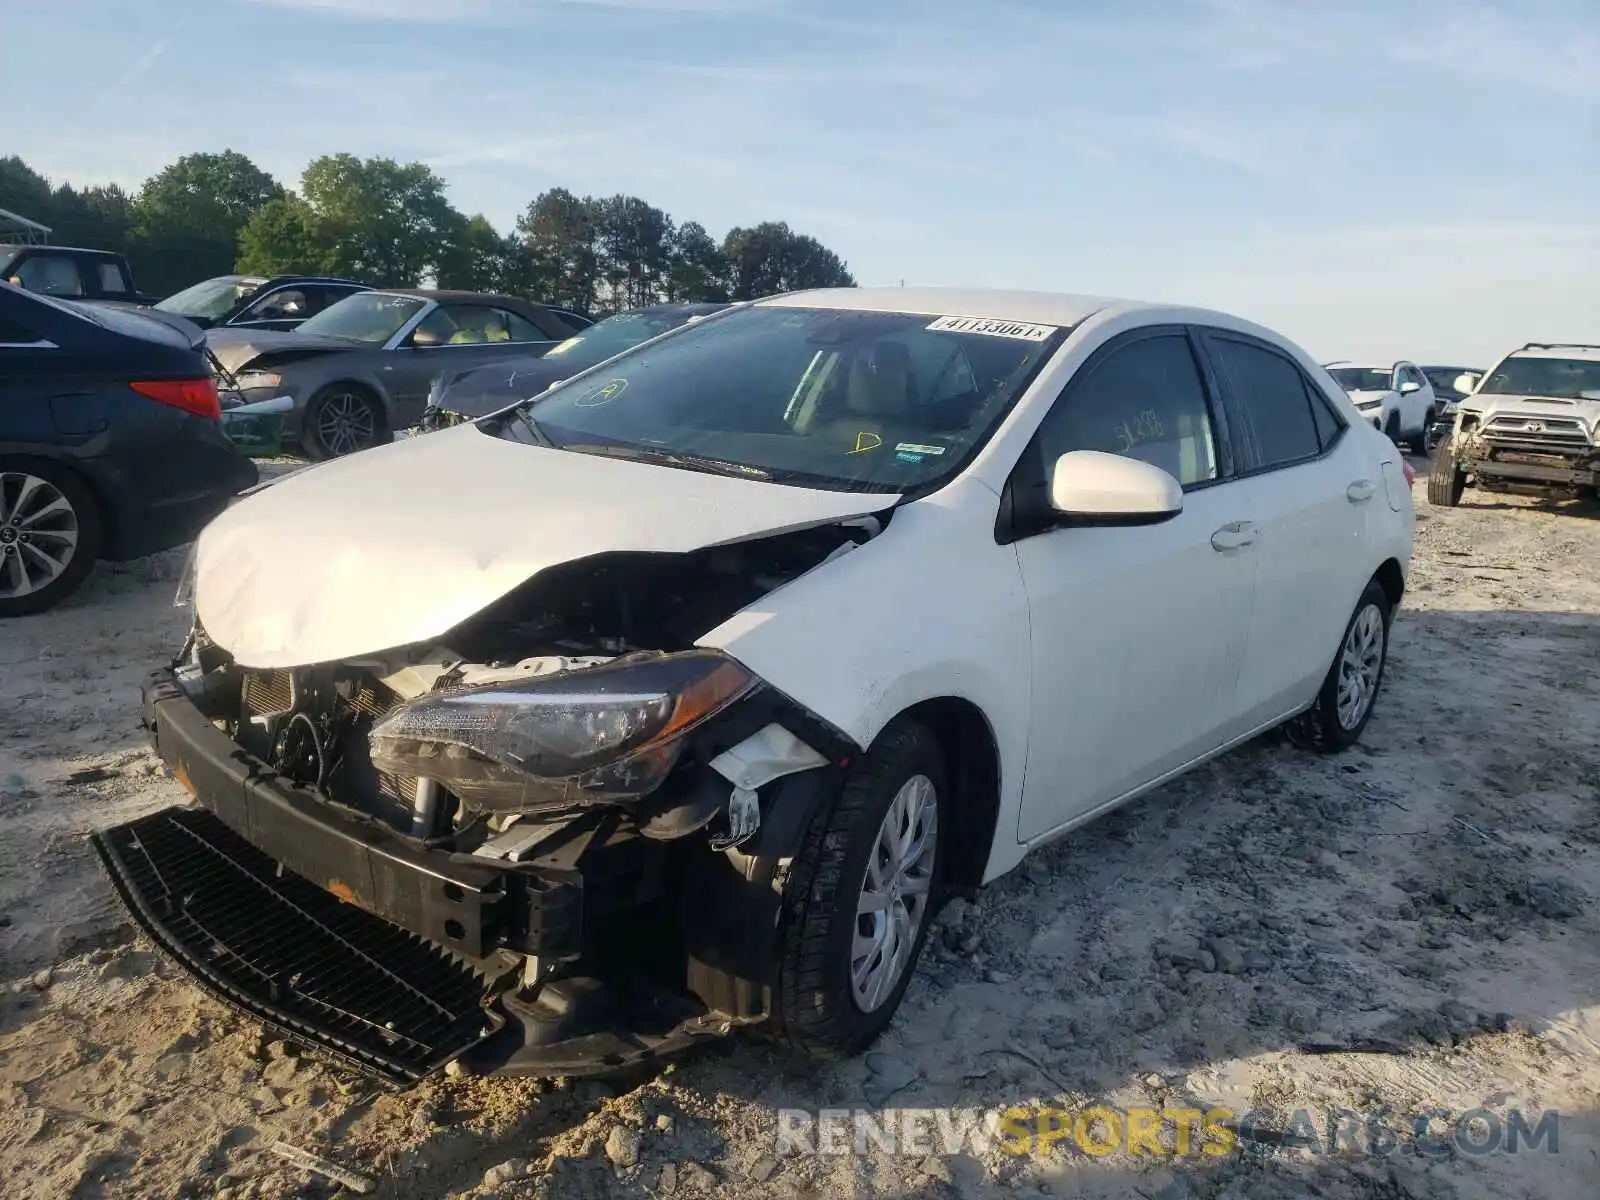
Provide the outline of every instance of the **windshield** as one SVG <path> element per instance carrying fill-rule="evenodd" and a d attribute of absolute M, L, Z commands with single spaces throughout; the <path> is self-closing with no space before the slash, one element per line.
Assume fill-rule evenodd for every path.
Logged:
<path fill-rule="evenodd" d="M 574 373 L 588 368 L 647 340 L 685 324 L 689 319 L 690 313 L 655 313 L 635 312 L 618 314 L 600 321 L 549 350 L 544 357 L 556 360 L 564 370 Z"/>
<path fill-rule="evenodd" d="M 1447 367 L 1431 366 L 1420 368 L 1436 392 L 1457 393 L 1455 382 L 1461 374 L 1482 374 L 1477 369 L 1465 367 Z"/>
<path fill-rule="evenodd" d="M 239 302 L 253 294 L 265 283 L 266 279 L 235 276 L 224 276 L 205 280 L 160 301 L 153 307 L 184 316 L 213 319 L 223 316 L 235 307 Z"/>
<path fill-rule="evenodd" d="M 1592 360 L 1529 356 L 1508 358 L 1500 364 L 1478 389 L 1479 394 L 1511 394 L 1571 399 L 1600 400 L 1600 361 Z"/>
<path fill-rule="evenodd" d="M 578 376 L 519 406 L 489 429 L 501 436 L 590 453 L 659 459 L 673 465 L 840 490 L 896 493 L 924 487 L 952 473 L 979 446 L 1062 339 L 1058 327 L 960 317 L 757 306 L 699 322 L 667 339 L 631 350 L 609 367 Z M 537 430 L 513 418 L 519 412 L 533 416 Z"/>
<path fill-rule="evenodd" d="M 427 301 L 418 297 L 366 291 L 349 296 L 302 323 L 298 328 L 298 333 L 349 339 L 371 344 L 384 344 L 409 320 L 426 305 Z"/>
<path fill-rule="evenodd" d="M 1336 382 L 1347 392 L 1370 391 L 1388 391 L 1392 385 L 1392 372 L 1391 368 L 1345 367 L 1336 367 L 1328 369 Z"/>

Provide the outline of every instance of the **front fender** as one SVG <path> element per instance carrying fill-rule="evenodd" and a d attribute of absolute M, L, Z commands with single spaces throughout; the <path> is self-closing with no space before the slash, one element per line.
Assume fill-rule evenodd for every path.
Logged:
<path fill-rule="evenodd" d="M 993 531 L 998 499 L 989 487 L 969 478 L 926 498 L 895 509 L 887 528 L 875 539 L 763 597 L 699 639 L 699 645 L 725 650 L 770 684 L 867 747 L 897 715 L 924 701 L 952 697 L 969 701 L 984 714 L 995 736 L 1000 764 L 1000 828 L 1014 830 L 1026 759 L 1032 684 L 1029 609 L 1014 548 L 996 544 Z M 1015 857 L 1014 836 L 996 838 L 995 857 Z"/>

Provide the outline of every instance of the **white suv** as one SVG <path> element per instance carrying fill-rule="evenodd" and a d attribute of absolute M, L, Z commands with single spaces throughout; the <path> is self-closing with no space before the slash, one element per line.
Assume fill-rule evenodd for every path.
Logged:
<path fill-rule="evenodd" d="M 1401 361 L 1388 365 L 1363 365 L 1344 362 L 1327 364 L 1328 371 L 1350 396 L 1363 417 L 1398 444 L 1405 443 L 1414 453 L 1427 454 L 1431 449 L 1431 432 L 1438 402 L 1432 385 L 1421 368 L 1412 362 Z"/>
<path fill-rule="evenodd" d="M 1478 382 L 1475 389 L 1461 401 L 1451 437 L 1440 446 L 1430 470 L 1428 497 L 1433 505 L 1458 505 L 1467 484 L 1498 492 L 1511 485 L 1594 495 L 1600 480 L 1600 345 L 1531 343 L 1507 355 Z"/>

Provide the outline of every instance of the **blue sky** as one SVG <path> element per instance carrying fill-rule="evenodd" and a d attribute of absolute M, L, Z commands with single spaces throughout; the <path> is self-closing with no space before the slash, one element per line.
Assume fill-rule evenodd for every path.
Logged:
<path fill-rule="evenodd" d="M 534 195 L 552 185 L 595 194 L 634 193 L 720 235 L 731 225 L 782 218 L 842 254 L 862 283 L 1011 285 L 1191 302 L 1234 311 L 1285 331 L 1318 356 L 1486 363 L 1513 342 L 1600 338 L 1600 10 L 1598 0 L 1342 0 L 621 0 L 56 0 L 7 15 L 0 109 L 9 115 L 0 144 L 58 180 L 134 184 L 184 151 L 238 148 L 291 185 L 312 156 L 337 151 L 430 161 L 449 182 L 453 202 L 506 228 Z"/>

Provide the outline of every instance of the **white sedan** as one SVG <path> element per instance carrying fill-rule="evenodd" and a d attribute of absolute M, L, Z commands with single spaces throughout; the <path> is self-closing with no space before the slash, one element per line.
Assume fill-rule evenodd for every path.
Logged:
<path fill-rule="evenodd" d="M 1010 871 L 1028 852 L 1255 735 L 1285 723 L 1297 745 L 1332 752 L 1357 741 L 1373 712 L 1413 541 L 1409 468 L 1322 367 L 1276 333 L 1219 312 L 1068 295 L 955 290 L 855 289 L 774 296 L 663 335 L 490 418 L 309 469 L 236 504 L 199 538 L 193 581 L 196 629 L 174 672 L 151 682 L 144 701 L 158 747 L 200 803 L 101 833 L 101 851 L 145 925 L 210 987 L 370 1067 L 413 1079 L 459 1056 L 466 1069 L 572 1074 L 672 1050 L 699 1036 L 764 1022 L 798 1051 L 825 1057 L 862 1050 L 891 1020 L 941 902 Z M 187 923 L 236 931 L 226 961 L 209 955 L 144 886 L 182 892 Z M 265 940 L 237 913 L 290 890 Z M 303 1004 L 258 982 L 292 977 L 317 994 Z M 342 974 L 311 969 L 331 927 Z M 196 839 L 227 851 L 195 859 Z"/>

